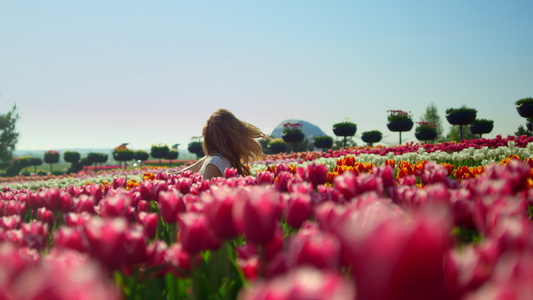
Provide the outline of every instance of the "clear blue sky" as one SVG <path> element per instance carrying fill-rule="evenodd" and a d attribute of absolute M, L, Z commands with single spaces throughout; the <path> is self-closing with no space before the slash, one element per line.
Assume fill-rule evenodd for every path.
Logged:
<path fill-rule="evenodd" d="M 517 114 L 514 103 L 518 98 L 533 97 L 533 1 L 328 1 L 322 0 L 218 1 L 74 1 L 70 0 L 22 1 L 8 0 L 0 2 L 0 112 L 6 112 L 16 103 L 20 117 L 17 127 L 21 135 L 16 149 L 110 148 L 128 141 L 132 149 L 145 149 L 156 143 L 181 144 L 182 150 L 193 136 L 198 136 L 207 117 L 218 108 L 228 108 L 239 118 L 254 124 L 267 133 L 285 119 L 301 119 L 316 124 L 330 136 L 332 124 L 348 118 L 358 124 L 358 133 L 375 129 L 383 131 L 387 143 L 396 143 L 399 136 L 386 128 L 387 109 L 400 109 L 412 112 L 417 122 L 430 102 L 436 103 L 445 129 L 450 128 L 443 115 L 446 108 L 466 105 L 478 109 L 478 117 L 495 120 L 495 129 L 487 137 L 512 134 L 524 120 Z M 403 140 L 414 140 L 414 130 L 403 135 Z"/>

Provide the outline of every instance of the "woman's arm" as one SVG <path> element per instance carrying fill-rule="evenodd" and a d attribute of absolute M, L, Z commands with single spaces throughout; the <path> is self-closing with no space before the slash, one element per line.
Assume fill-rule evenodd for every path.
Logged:
<path fill-rule="evenodd" d="M 206 158 L 205 155 L 204 157 L 193 164 L 177 172 L 169 173 L 172 174 L 179 174 L 185 171 L 191 171 L 192 173 L 196 173 L 199 171 L 203 164 Z"/>

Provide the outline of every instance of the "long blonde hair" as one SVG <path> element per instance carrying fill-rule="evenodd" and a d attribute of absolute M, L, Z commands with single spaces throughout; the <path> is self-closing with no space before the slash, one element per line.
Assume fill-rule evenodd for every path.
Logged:
<path fill-rule="evenodd" d="M 203 127 L 202 134 L 204 138 L 203 145 L 203 150 L 206 155 L 210 156 L 218 153 L 228 159 L 232 166 L 237 169 L 238 173 L 242 175 L 249 175 L 249 170 L 243 165 L 252 161 L 263 160 L 262 146 L 254 139 L 261 138 L 270 138 L 255 126 L 238 119 L 229 111 L 225 109 L 217 109 L 208 119 Z"/>

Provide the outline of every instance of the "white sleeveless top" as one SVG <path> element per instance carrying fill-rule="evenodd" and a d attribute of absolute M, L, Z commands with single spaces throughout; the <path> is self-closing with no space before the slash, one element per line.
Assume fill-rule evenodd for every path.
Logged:
<path fill-rule="evenodd" d="M 217 167 L 220 171 L 222 175 L 222 177 L 225 177 L 225 170 L 232 167 L 231 163 L 225 158 L 218 154 L 216 154 L 212 156 L 207 156 L 198 173 L 202 175 L 203 176 L 205 176 L 205 172 L 208 165 L 212 164 Z"/>

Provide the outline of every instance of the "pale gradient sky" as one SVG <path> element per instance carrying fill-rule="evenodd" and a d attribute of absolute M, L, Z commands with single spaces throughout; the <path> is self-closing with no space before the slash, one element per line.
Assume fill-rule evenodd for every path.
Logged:
<path fill-rule="evenodd" d="M 444 127 L 449 128 L 444 115 L 446 108 L 466 105 L 478 109 L 478 117 L 495 120 L 494 132 L 485 137 L 512 134 L 524 120 L 517 114 L 514 103 L 518 98 L 533 97 L 533 1 L 334 1 L 296 0 L 244 1 L 115 1 L 75 1 L 69 0 L 23 1 L 8 0 L 0 2 L 0 112 L 6 112 L 16 103 L 20 117 L 17 127 L 21 135 L 16 149 L 110 148 L 128 141 L 132 149 L 145 149 L 156 143 L 181 144 L 183 149 L 193 136 L 199 135 L 206 119 L 216 108 L 228 108 L 239 118 L 254 124 L 267 133 L 285 119 L 302 119 L 313 123 L 332 136 L 332 125 L 347 118 L 358 124 L 358 133 L 375 129 L 384 132 L 386 144 L 398 143 L 398 134 L 390 132 L 386 126 L 388 109 L 400 109 L 412 112 L 417 122 L 431 101 L 437 105 Z M 403 134 L 403 141 L 415 141 L 413 130 Z"/>

